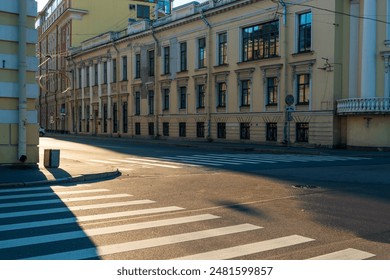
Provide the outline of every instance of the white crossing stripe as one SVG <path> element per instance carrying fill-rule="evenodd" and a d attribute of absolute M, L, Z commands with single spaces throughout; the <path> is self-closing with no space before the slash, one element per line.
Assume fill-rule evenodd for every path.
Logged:
<path fill-rule="evenodd" d="M 185 157 L 184 156 L 170 157 L 164 156 L 163 158 L 165 159 L 178 161 L 192 164 L 203 165 L 218 166 L 222 166 L 223 164 L 216 163 L 215 161 L 210 161 L 193 159 L 189 156 Z"/>
<path fill-rule="evenodd" d="M 199 155 L 193 155 L 190 157 L 196 160 L 210 160 L 214 162 L 215 161 L 219 161 L 217 162 L 227 164 L 234 165 L 242 165 L 242 163 L 237 161 L 233 159 L 234 160 L 225 157 L 223 158 L 216 158 L 215 156 Z"/>
<path fill-rule="evenodd" d="M 156 158 L 152 158 L 146 157 L 148 158 L 141 158 L 129 157 L 125 159 L 132 160 L 134 160 L 142 162 L 146 162 L 157 163 L 163 164 L 167 163 L 183 167 L 192 166 L 189 164 L 185 164 L 177 162 L 168 161 L 164 160 L 159 160 Z"/>
<path fill-rule="evenodd" d="M 144 162 L 133 160 L 129 160 L 115 159 L 115 161 L 123 162 L 124 163 L 128 163 L 144 165 L 150 166 L 163 167 L 175 169 L 179 169 L 183 167 L 171 165 L 165 164 L 154 163 L 148 162 Z"/>
<path fill-rule="evenodd" d="M 309 260 L 361 260 L 373 257 L 376 255 L 367 252 L 351 248 L 350 248 L 343 250 L 323 255 L 315 257 L 308 259 Z"/>
<path fill-rule="evenodd" d="M 270 163 L 275 163 L 277 162 L 266 159 L 258 159 L 251 157 L 242 157 L 241 155 L 237 156 L 234 154 L 227 154 L 217 155 L 209 154 L 207 155 L 212 156 L 218 160 L 220 158 L 226 158 L 231 159 L 237 162 L 253 164 L 257 164 L 261 162 Z"/>
<path fill-rule="evenodd" d="M 113 195 L 92 196 L 71 198 L 55 199 L 39 200 L 22 202 L 8 203 L 4 203 L 0 204 L 0 208 L 17 207 L 30 206 L 39 205 L 56 204 L 66 202 L 76 202 L 80 201 L 97 200 L 108 199 L 119 198 L 130 197 L 134 195 L 124 194 L 115 194 Z"/>
<path fill-rule="evenodd" d="M 51 254 L 27 258 L 25 259 L 46 260 L 72 260 L 92 258 L 107 255 L 155 247 L 174 244 L 182 242 L 192 241 L 221 236 L 231 234 L 244 232 L 259 229 L 260 227 L 249 224 L 242 224 L 238 225 L 212 229 L 180 234 L 148 239 L 123 243 L 100 246 L 96 248 L 83 249 L 65 252 L 61 253 Z"/>
<path fill-rule="evenodd" d="M 30 245 L 45 244 L 43 243 L 62 241 L 95 236 L 116 233 L 145 229 L 181 224 L 204 221 L 214 219 L 220 218 L 221 217 L 209 214 L 203 214 L 205 215 L 200 215 L 176 218 L 138 223 L 107 227 L 90 229 L 69 232 L 50 234 L 38 236 L 34 236 L 0 241 L 0 249 L 12 248 Z"/>
<path fill-rule="evenodd" d="M 67 218 L 29 222 L 12 224 L 0 225 L 0 231 L 6 231 L 32 228 L 48 226 L 68 224 L 98 220 L 108 219 L 113 218 L 126 217 L 149 214 L 153 214 L 169 212 L 183 210 L 184 208 L 173 206 L 168 206 L 170 207 L 151 208 L 139 210 L 128 211 L 111 213 L 109 214 L 100 214 L 85 216 Z"/>
<path fill-rule="evenodd" d="M 6 193 L 10 192 L 11 193 L 29 191 L 38 191 L 45 190 L 49 191 L 50 189 L 54 190 L 59 189 L 57 190 L 64 189 L 69 189 L 69 188 L 73 189 L 77 187 L 86 187 L 91 185 L 89 184 L 78 184 L 80 185 L 70 187 L 64 186 L 53 186 L 31 187 L 16 188 L 8 189 L 2 189 L 1 188 L 0 193 Z"/>
<path fill-rule="evenodd" d="M 312 241 L 314 241 L 314 239 L 309 238 L 297 235 L 290 235 L 292 236 L 283 237 L 264 241 L 248 244 L 233 247 L 201 253 L 193 255 L 189 255 L 181 258 L 176 258 L 176 260 L 223 260 L 257 253 L 276 249 L 295 245 Z"/>
<path fill-rule="evenodd" d="M 91 162 L 100 163 L 113 165 L 118 163 L 115 163 L 117 162 L 102 160 L 92 159 L 87 161 Z"/>
<path fill-rule="evenodd" d="M 137 205 L 143 204 L 154 203 L 154 201 L 148 200 L 136 200 L 132 201 L 119 202 L 109 203 L 97 204 L 78 206 L 63 207 L 43 209 L 23 211 L 12 212 L 4 213 L 0 214 L 0 218 L 4 218 L 21 217 L 26 216 L 41 215 L 59 213 L 66 213 L 70 211 L 78 211 L 85 210 L 98 209 L 114 207 Z"/>
<path fill-rule="evenodd" d="M 77 194 L 81 194 L 99 192 L 107 192 L 110 190 L 106 189 L 96 189 L 92 190 L 83 190 L 73 191 L 55 192 L 57 193 L 52 192 L 38 193 L 29 194 L 11 195 L 0 196 L 0 200 L 12 199 L 29 198 L 39 197 L 50 196 L 64 195 Z"/>
<path fill-rule="evenodd" d="M 115 195 L 110 195 L 92 196 L 81 197 L 71 198 L 62 198 L 61 200 L 64 202 L 74 202 L 85 201 L 103 199 L 119 198 L 124 197 L 130 197 L 134 195 L 126 194 L 113 194 Z"/>

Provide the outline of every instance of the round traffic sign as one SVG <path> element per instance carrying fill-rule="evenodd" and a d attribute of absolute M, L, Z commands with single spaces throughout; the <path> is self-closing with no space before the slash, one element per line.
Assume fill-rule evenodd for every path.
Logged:
<path fill-rule="evenodd" d="M 285 99 L 285 103 L 289 106 L 293 105 L 295 100 L 294 101 L 294 96 L 290 94 L 286 96 Z"/>

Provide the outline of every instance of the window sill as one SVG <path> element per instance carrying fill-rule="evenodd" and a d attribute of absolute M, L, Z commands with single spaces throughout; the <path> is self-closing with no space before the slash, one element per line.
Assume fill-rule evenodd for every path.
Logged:
<path fill-rule="evenodd" d="M 314 51 L 312 50 L 308 51 L 306 51 L 293 53 L 291 54 L 293 57 L 306 55 L 313 55 L 314 53 Z"/>
<path fill-rule="evenodd" d="M 227 62 L 226 64 L 222 64 L 214 65 L 214 68 L 219 68 L 228 67 L 229 65 Z"/>
<path fill-rule="evenodd" d="M 278 60 L 282 57 L 278 55 L 275 55 L 277 56 L 273 56 L 264 58 L 255 59 L 244 61 L 237 62 L 237 65 L 252 63 L 257 62 L 266 61 L 276 59 L 274 60 Z"/>

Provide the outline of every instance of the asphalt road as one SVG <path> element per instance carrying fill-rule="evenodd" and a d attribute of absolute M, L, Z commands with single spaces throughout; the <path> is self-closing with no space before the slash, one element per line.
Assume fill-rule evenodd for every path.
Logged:
<path fill-rule="evenodd" d="M 258 153 L 252 151 L 202 148 L 179 145 L 159 145 L 144 143 L 136 143 L 115 139 L 66 138 L 61 140 L 49 138 L 41 138 L 41 148 L 60 148 L 62 160 L 76 164 L 81 162 L 88 168 L 118 168 L 122 173 L 121 177 L 108 181 L 65 186 L 44 186 L 26 190 L 20 189 L 0 190 L 0 259 L 174 259 L 178 258 L 201 259 L 236 259 L 303 260 L 313 258 L 348 259 L 390 259 L 390 192 L 388 178 L 390 159 L 385 157 L 363 157 L 345 153 L 325 155 Z"/>

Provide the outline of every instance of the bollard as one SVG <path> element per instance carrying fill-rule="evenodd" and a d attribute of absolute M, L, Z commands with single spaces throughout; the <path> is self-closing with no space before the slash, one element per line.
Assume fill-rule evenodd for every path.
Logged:
<path fill-rule="evenodd" d="M 47 168 L 58 168 L 60 164 L 60 150 L 49 149 L 45 149 L 44 152 L 44 167 Z"/>

